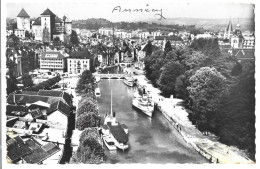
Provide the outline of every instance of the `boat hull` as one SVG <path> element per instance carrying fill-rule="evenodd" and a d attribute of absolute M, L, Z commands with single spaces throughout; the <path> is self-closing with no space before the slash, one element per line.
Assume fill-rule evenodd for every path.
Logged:
<path fill-rule="evenodd" d="M 134 83 L 132 82 L 130 82 L 126 80 L 123 81 L 125 85 L 126 84 L 128 86 L 133 87 L 134 85 Z"/>
<path fill-rule="evenodd" d="M 102 138 L 103 138 L 104 145 L 105 144 L 109 151 L 110 150 L 115 150 L 118 148 L 114 145 L 116 144 L 113 145 L 109 145 L 108 142 L 110 138 L 112 140 L 110 136 L 105 135 L 104 134 Z M 113 142 L 114 142 L 114 141 L 113 140 Z"/>
<path fill-rule="evenodd" d="M 150 106 L 143 106 L 140 104 L 139 103 L 138 99 L 133 99 L 132 101 L 132 105 L 143 112 L 145 114 L 150 117 L 152 117 L 154 110 L 154 105 Z"/>

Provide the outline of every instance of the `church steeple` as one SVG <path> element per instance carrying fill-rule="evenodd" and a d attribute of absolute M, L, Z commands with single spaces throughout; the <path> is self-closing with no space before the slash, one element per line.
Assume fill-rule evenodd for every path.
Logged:
<path fill-rule="evenodd" d="M 226 39 L 230 39 L 232 35 L 233 31 L 233 29 L 231 20 L 230 18 L 228 26 L 225 31 L 225 37 Z"/>

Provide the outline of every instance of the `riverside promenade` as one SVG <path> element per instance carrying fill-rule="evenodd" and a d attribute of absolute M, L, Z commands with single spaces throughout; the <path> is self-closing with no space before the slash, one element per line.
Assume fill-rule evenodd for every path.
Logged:
<path fill-rule="evenodd" d="M 228 146 L 219 142 L 217 137 L 212 134 L 206 136 L 201 133 L 191 122 L 188 118 L 188 113 L 183 106 L 179 106 L 182 101 L 181 99 L 171 98 L 166 98 L 160 95 L 160 90 L 152 86 L 148 79 L 143 75 L 141 71 L 138 71 L 137 76 L 134 76 L 138 81 L 140 85 L 146 85 L 148 90 L 152 96 L 155 103 L 159 109 L 162 113 L 176 129 L 184 139 L 186 143 L 192 145 L 196 151 L 197 151 L 206 158 L 213 163 L 230 164 L 254 164 L 254 162 L 246 157 L 245 152 L 237 148 L 232 146 Z M 132 69 L 128 69 L 128 72 L 135 71 Z"/>

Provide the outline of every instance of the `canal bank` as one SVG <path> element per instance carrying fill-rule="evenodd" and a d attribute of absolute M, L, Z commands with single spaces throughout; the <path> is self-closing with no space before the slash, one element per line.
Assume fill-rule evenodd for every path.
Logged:
<path fill-rule="evenodd" d="M 97 98 L 100 115 L 103 117 L 106 113 L 110 112 L 111 104 L 111 91 L 113 100 L 112 105 L 113 111 L 116 112 L 116 118 L 119 122 L 128 126 L 129 132 L 129 138 L 130 148 L 125 152 L 118 150 L 114 151 L 110 151 L 106 149 L 105 154 L 107 155 L 107 159 L 106 163 L 114 164 L 116 163 L 125 164 L 140 163 L 145 164 L 149 163 L 158 164 L 175 163 L 184 164 L 188 163 L 199 164 L 209 163 L 209 161 L 198 153 L 191 145 L 186 143 L 178 132 L 157 108 L 154 112 L 153 118 L 149 117 L 142 112 L 132 106 L 133 95 L 136 89 L 128 86 L 124 84 L 123 80 L 115 79 L 102 79 L 98 84 L 101 92 L 101 97 Z"/>
<path fill-rule="evenodd" d="M 232 146 L 228 146 L 219 142 L 216 137 L 212 136 L 205 136 L 192 124 L 188 118 L 188 112 L 180 104 L 183 100 L 172 98 L 166 98 L 160 95 L 160 89 L 154 88 L 147 78 L 143 75 L 138 75 L 134 77 L 137 78 L 140 85 L 146 85 L 148 90 L 151 94 L 158 108 L 164 116 L 180 134 L 186 143 L 190 144 L 194 149 L 213 163 L 221 163 L 244 164 L 255 163 L 249 159 L 245 155 L 245 153 L 237 148 Z M 133 70 L 127 70 L 132 72 Z"/>

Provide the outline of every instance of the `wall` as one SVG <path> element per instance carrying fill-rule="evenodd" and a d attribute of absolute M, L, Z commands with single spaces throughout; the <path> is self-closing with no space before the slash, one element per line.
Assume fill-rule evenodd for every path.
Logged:
<path fill-rule="evenodd" d="M 68 118 L 68 117 L 61 113 L 61 112 L 57 110 L 55 111 L 49 115 L 47 116 L 47 120 L 53 123 L 57 123 L 58 126 L 60 126 L 64 127 L 65 130 L 67 128 Z"/>

